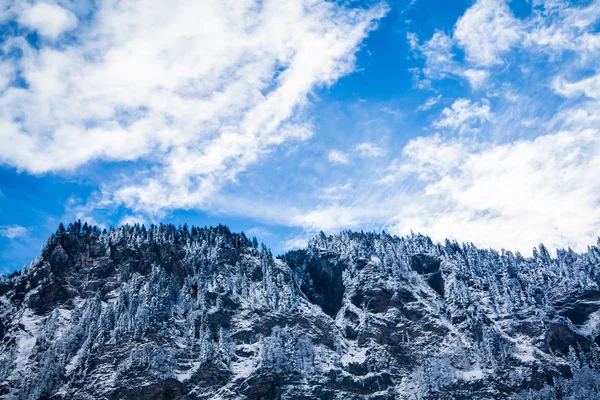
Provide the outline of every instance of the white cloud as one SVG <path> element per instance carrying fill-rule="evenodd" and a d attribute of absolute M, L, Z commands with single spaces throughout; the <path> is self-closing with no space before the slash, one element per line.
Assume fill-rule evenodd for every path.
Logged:
<path fill-rule="evenodd" d="M 424 111 L 428 110 L 440 101 L 442 97 L 441 93 L 439 96 L 433 97 L 428 98 L 425 103 L 417 107 L 417 111 Z"/>
<path fill-rule="evenodd" d="M 506 72 L 512 62 L 519 63 L 523 59 L 515 59 L 514 55 L 518 54 L 532 57 L 547 56 L 550 61 L 560 59 L 565 52 L 573 52 L 581 65 L 596 60 L 600 54 L 600 34 L 596 29 L 600 16 L 600 1 L 596 0 L 585 6 L 578 7 L 567 1 L 532 3 L 531 16 L 521 19 L 515 17 L 509 7 L 506 0 L 477 0 L 457 21 L 451 35 L 437 29 L 429 40 L 420 45 L 416 34 L 410 32 L 406 37 L 413 53 L 424 58 L 425 62 L 423 68 L 409 68 L 415 75 L 416 85 L 421 88 L 431 88 L 433 80 L 441 80 L 446 78 L 465 79 L 473 89 L 479 89 L 483 86 L 498 83 L 491 80 L 491 76 Z M 465 53 L 464 61 L 455 57 L 456 47 L 462 48 Z M 530 68 L 521 65 L 522 72 Z M 497 68 L 504 65 L 504 71 Z"/>
<path fill-rule="evenodd" d="M 273 233 L 267 229 L 263 227 L 254 227 L 245 231 L 246 236 L 251 237 L 256 237 L 259 239 L 264 239 L 265 238 L 273 235 Z"/>
<path fill-rule="evenodd" d="M 422 88 L 427 87 L 431 84 L 431 80 L 439 80 L 450 77 L 464 79 L 468 81 L 472 88 L 477 89 L 483 85 L 489 76 L 489 70 L 478 68 L 469 68 L 461 64 L 455 59 L 454 48 L 456 44 L 456 40 L 441 31 L 436 31 L 431 39 L 419 46 L 416 37 L 411 38 L 410 46 L 425 59 L 425 64 L 423 68 L 415 70 L 423 74 L 423 79 L 417 78 L 417 86 Z"/>
<path fill-rule="evenodd" d="M 71 30 L 77 26 L 77 17 L 70 11 L 56 4 L 43 2 L 39 2 L 25 8 L 21 13 L 19 19 L 20 24 L 37 31 L 42 35 L 50 38 L 55 39 L 65 32 Z"/>
<path fill-rule="evenodd" d="M 485 83 L 489 76 L 488 68 L 498 64 L 502 64 L 501 55 L 515 45 L 522 39 L 523 31 L 522 23 L 514 17 L 504 0 L 479 0 L 460 17 L 455 26 L 451 36 L 440 30 L 436 30 L 430 40 L 419 46 L 416 34 L 408 34 L 407 39 L 412 50 L 425 58 L 425 64 L 422 69 L 416 69 L 423 75 L 423 79 L 417 78 L 417 86 L 422 88 L 430 86 L 432 80 L 438 80 L 450 77 L 467 80 L 473 89 L 478 89 Z M 455 59 L 455 46 L 461 47 L 465 52 L 466 62 L 460 62 Z"/>
<path fill-rule="evenodd" d="M 347 183 L 343 185 L 335 185 L 329 186 L 319 190 L 317 196 L 319 199 L 335 201 L 345 198 L 347 196 L 348 192 L 352 187 L 351 183 Z"/>
<path fill-rule="evenodd" d="M 454 45 L 452 38 L 442 31 L 436 30 L 431 39 L 419 46 L 419 50 L 425 59 L 425 65 L 422 70 L 422 72 L 426 80 L 435 79 L 442 79 L 450 75 L 455 75 L 460 74 L 458 66 L 454 60 L 454 54 L 452 50 Z M 423 83 L 427 84 L 427 80 Z"/>
<path fill-rule="evenodd" d="M 477 121 L 481 123 L 488 121 L 491 117 L 490 105 L 488 99 L 482 99 L 481 103 L 472 103 L 470 100 L 462 98 L 455 101 L 450 108 L 445 108 L 442 112 L 442 118 L 434 123 L 434 127 L 443 128 L 457 129 L 465 127 L 473 121 Z"/>
<path fill-rule="evenodd" d="M 457 21 L 454 32 L 454 37 L 460 46 L 464 48 L 468 60 L 478 65 L 487 67 L 497 64 L 502 64 L 501 54 L 509 49 L 521 40 L 521 22 L 515 18 L 504 0 L 479 0 Z"/>
<path fill-rule="evenodd" d="M 100 194 L 96 193 L 92 193 L 93 201 L 88 201 L 87 203 L 83 203 L 81 199 L 75 196 L 68 198 L 65 205 L 65 213 L 62 219 L 67 221 L 78 220 L 85 222 L 92 226 L 96 226 L 103 229 L 107 226 L 99 221 L 93 216 L 95 209 L 105 207 L 109 205 L 109 201 L 101 198 Z M 120 222 L 120 224 L 125 224 L 132 221 L 125 217 Z"/>
<path fill-rule="evenodd" d="M 546 4 L 542 12 L 538 11 L 528 24 L 531 27 L 527 33 L 524 43 L 527 47 L 545 52 L 554 59 L 566 51 L 575 51 L 582 60 L 592 59 L 597 56 L 597 52 L 600 48 L 600 36 L 595 30 L 594 25 L 600 17 L 600 2 L 596 0 L 583 7 L 571 7 L 566 3 L 560 3 L 554 6 Z"/>
<path fill-rule="evenodd" d="M 1 226 L 0 229 L 0 236 L 3 236 L 9 239 L 14 239 L 19 238 L 25 236 L 28 232 L 26 228 L 21 226 L 15 225 L 9 225 L 7 226 Z"/>
<path fill-rule="evenodd" d="M 331 163 L 336 164 L 346 165 L 350 163 L 350 161 L 347 155 L 340 151 L 333 149 L 335 150 L 331 150 L 328 154 L 328 159 Z"/>
<path fill-rule="evenodd" d="M 472 88 L 477 89 L 481 87 L 489 77 L 489 71 L 481 69 L 468 69 L 464 71 L 464 75 L 469 82 Z"/>
<path fill-rule="evenodd" d="M 374 158 L 383 156 L 386 152 L 380 147 L 368 142 L 363 142 L 355 147 L 354 152 L 358 153 L 362 157 L 367 157 Z"/>
<path fill-rule="evenodd" d="M 567 82 L 563 79 L 558 77 L 553 80 L 553 89 L 559 94 L 565 97 L 572 97 L 580 95 L 583 95 L 589 98 L 600 99 L 600 74 L 597 74 L 590 77 L 574 82 Z"/>
<path fill-rule="evenodd" d="M 411 32 L 408 32 L 407 35 L 407 39 L 410 49 L 414 51 L 418 49 L 418 38 L 416 34 Z"/>
<path fill-rule="evenodd" d="M 299 235 L 301 236 L 294 237 L 285 241 L 284 240 L 282 251 L 286 251 L 305 248 L 310 240 L 315 236 L 313 235 Z"/>
<path fill-rule="evenodd" d="M 121 219 L 118 224 L 119 225 L 130 225 L 141 224 L 139 225 L 145 224 L 146 220 L 142 216 L 136 215 L 128 215 L 121 218 Z"/>
<path fill-rule="evenodd" d="M 408 142 L 402 151 L 403 158 L 394 162 L 388 169 L 380 183 L 389 183 L 396 182 L 400 179 L 407 179 L 410 174 L 416 174 L 419 180 L 427 182 L 449 174 L 456 165 L 458 165 L 465 152 L 465 143 L 457 141 L 445 141 L 439 134 L 426 137 L 418 137 Z"/>
<path fill-rule="evenodd" d="M 590 129 L 542 136 L 534 140 L 523 140 L 503 145 L 477 145 L 453 141 L 443 141 L 438 137 L 417 139 L 421 142 L 407 153 L 406 164 L 411 166 L 427 184 L 424 189 L 426 200 L 402 209 L 395 220 L 395 231 L 405 233 L 411 229 L 429 234 L 441 240 L 446 237 L 475 241 L 478 245 L 518 249 L 528 253 L 531 248 L 541 242 L 553 247 L 571 246 L 581 250 L 594 239 L 600 227 L 600 211 L 597 206 L 600 199 L 600 136 Z M 433 172 L 441 165 L 442 173 Z M 422 170 L 431 172 L 424 176 Z"/>
<path fill-rule="evenodd" d="M 13 65 L 10 63 L 0 61 L 0 92 L 6 89 L 9 85 L 13 78 L 15 73 Z"/>
<path fill-rule="evenodd" d="M 57 47 L 33 48 L 20 38 L 12 38 L 4 44 L 5 48 L 18 48 L 24 53 L 17 63 L 27 87 L 9 87 L 0 97 L 0 163 L 38 174 L 51 171 L 72 170 L 92 160 L 141 162 L 136 174 L 105 184 L 103 201 L 122 203 L 135 212 L 159 212 L 164 209 L 197 207 L 275 146 L 291 140 L 306 140 L 312 133 L 310 124 L 301 118 L 300 108 L 307 102 L 307 95 L 317 87 L 331 85 L 341 76 L 353 71 L 356 47 L 386 10 L 383 5 L 368 9 L 351 9 L 320 0 L 206 1 L 179 0 L 148 5 L 142 2 L 101 2 L 89 25 L 78 27 L 76 39 Z M 70 25 L 63 24 L 46 33 L 57 36 Z"/>
<path fill-rule="evenodd" d="M 290 223 L 296 226 L 300 226 L 306 229 L 310 232 L 316 232 L 321 230 L 328 232 L 345 228 L 355 228 L 360 226 L 364 226 L 366 221 L 380 215 L 380 211 L 366 207 L 349 206 L 341 205 L 332 205 L 327 207 L 322 207 L 303 213 L 295 213 L 290 219 Z"/>

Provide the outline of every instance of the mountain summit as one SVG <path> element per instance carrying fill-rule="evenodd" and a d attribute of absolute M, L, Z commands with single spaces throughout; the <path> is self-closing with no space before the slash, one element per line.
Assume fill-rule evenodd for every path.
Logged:
<path fill-rule="evenodd" d="M 400 237 L 384 234 L 345 232 L 330 237 L 320 233 L 303 248 L 275 258 L 265 246 L 223 226 L 212 228 L 127 225 L 103 231 L 78 222 L 58 229 L 48 240 L 38 258 L 25 270 L 0 279 L 0 397 L 7 399 L 492 399 L 600 399 L 600 248 L 592 245 L 584 255 L 561 249 L 553 258 L 542 244 L 529 259 L 513 252 L 478 249 L 473 244 L 436 243 L 422 234 Z"/>

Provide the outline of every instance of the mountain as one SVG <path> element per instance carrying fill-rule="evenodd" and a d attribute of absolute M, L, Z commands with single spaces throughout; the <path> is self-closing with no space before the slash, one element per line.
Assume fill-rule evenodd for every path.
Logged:
<path fill-rule="evenodd" d="M 542 244 L 530 259 L 509 251 L 494 251 L 448 241 L 441 245 L 422 235 L 400 237 L 383 234 L 346 232 L 334 236 L 317 235 L 306 247 L 275 258 L 265 246 L 223 226 L 212 228 L 128 225 L 103 231 L 78 222 L 53 234 L 29 268 L 0 279 L 0 397 L 7 399 L 459 399 L 600 399 L 600 247 L 591 245 L 585 254 L 560 249 L 553 258 Z"/>

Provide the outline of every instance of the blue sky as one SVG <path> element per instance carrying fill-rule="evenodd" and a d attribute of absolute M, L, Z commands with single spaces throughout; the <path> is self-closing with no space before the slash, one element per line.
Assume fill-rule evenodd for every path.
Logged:
<path fill-rule="evenodd" d="M 541 242 L 552 248 L 569 246 L 582 251 L 600 235 L 600 53 L 600 1 L 565 2 L 558 0 L 399 1 L 333 2 L 310 0 L 128 2 L 97 1 L 9 2 L 0 5 L 0 272 L 11 272 L 32 260 L 58 223 L 81 219 L 104 227 L 124 223 L 227 224 L 234 230 L 256 236 L 278 252 L 301 246 L 320 229 L 330 234 L 344 229 L 426 233 L 438 240 L 449 238 L 528 253 Z"/>

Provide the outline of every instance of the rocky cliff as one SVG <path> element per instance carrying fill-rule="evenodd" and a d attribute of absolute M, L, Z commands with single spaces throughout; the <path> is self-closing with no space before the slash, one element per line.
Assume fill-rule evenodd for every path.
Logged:
<path fill-rule="evenodd" d="M 560 249 L 555 258 L 541 245 L 530 259 L 508 251 L 481 250 L 470 244 L 436 243 L 422 235 L 399 237 L 382 234 L 345 232 L 334 236 L 317 235 L 306 247 L 275 258 L 267 248 L 222 226 L 210 228 L 124 226 L 106 231 L 75 223 L 60 229 L 45 244 L 41 254 L 27 269 L 0 280 L 0 397 L 8 399 L 497 399 L 600 399 L 600 249 L 592 245 L 585 254 Z"/>

